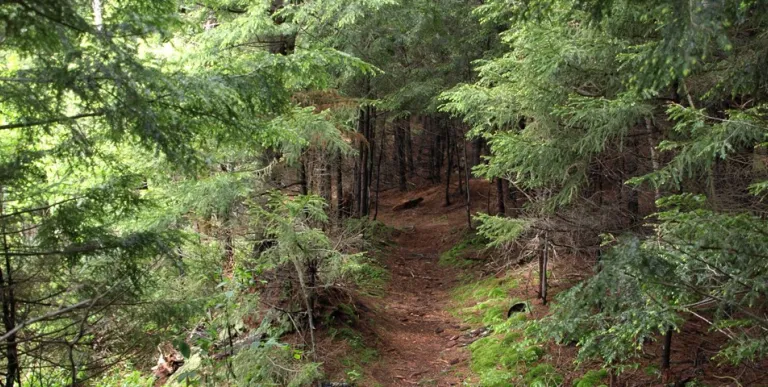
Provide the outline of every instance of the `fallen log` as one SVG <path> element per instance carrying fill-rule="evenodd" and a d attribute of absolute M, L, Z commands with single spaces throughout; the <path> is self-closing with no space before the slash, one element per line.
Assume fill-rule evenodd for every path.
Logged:
<path fill-rule="evenodd" d="M 396 211 L 414 208 L 418 206 L 424 199 L 420 196 L 419 198 L 408 200 L 399 204 L 394 206 L 392 210 L 392 211 Z"/>

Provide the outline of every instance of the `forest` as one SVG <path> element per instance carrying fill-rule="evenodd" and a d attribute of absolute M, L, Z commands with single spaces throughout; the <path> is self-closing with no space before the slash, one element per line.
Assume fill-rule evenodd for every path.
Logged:
<path fill-rule="evenodd" d="M 0 387 L 43 386 L 147 387 L 152 386 L 767 386 L 768 377 L 768 0 L 0 0 L 0 317 Z"/>

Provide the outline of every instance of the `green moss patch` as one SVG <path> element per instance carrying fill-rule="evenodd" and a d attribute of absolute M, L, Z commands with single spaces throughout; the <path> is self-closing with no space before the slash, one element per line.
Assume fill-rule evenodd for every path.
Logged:
<path fill-rule="evenodd" d="M 468 347 L 471 352 L 470 368 L 475 375 L 469 384 L 483 386 L 553 386 L 562 385 L 563 379 L 551 365 L 547 364 L 544 349 L 532 333 L 536 328 L 537 321 L 528 321 L 528 312 L 516 313 L 507 319 L 508 309 L 514 304 L 521 301 L 510 296 L 511 291 L 519 285 L 515 278 L 505 277 L 500 278 L 493 277 L 469 282 L 455 289 L 453 296 L 456 306 L 452 312 L 468 324 L 488 327 L 492 335 L 477 340 Z M 531 304 L 526 309 L 530 310 Z"/>
<path fill-rule="evenodd" d="M 476 251 L 485 247 L 487 241 L 482 237 L 473 233 L 472 234 L 468 234 L 449 250 L 440 255 L 439 263 L 445 266 L 468 267 L 476 262 L 467 258 L 469 253 Z"/>

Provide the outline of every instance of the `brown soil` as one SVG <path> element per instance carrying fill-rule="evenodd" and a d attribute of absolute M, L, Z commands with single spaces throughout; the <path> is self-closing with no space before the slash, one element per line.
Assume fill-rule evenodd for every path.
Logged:
<path fill-rule="evenodd" d="M 440 254 L 448 249 L 466 233 L 467 223 L 463 197 L 457 196 L 452 198 L 454 205 L 444 207 L 444 187 L 432 187 L 406 193 L 392 192 L 382 193 L 379 209 L 378 220 L 398 230 L 393 241 L 394 246 L 385 255 L 384 262 L 392 276 L 384 297 L 374 301 L 373 307 L 379 319 L 373 329 L 380 342 L 380 360 L 369 367 L 368 371 L 373 379 L 370 383 L 391 386 L 426 385 L 435 386 L 460 385 L 466 372 L 468 351 L 456 337 L 468 328 L 448 312 L 452 289 L 458 285 L 458 270 L 438 264 Z M 416 208 L 397 211 L 389 210 L 402 201 L 422 197 L 424 201 Z"/>

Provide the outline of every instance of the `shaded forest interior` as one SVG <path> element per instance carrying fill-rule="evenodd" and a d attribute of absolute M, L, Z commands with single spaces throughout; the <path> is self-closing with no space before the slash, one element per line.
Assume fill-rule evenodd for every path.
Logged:
<path fill-rule="evenodd" d="M 482 0 L 16 0 L 0 2 L 0 269 L 0 386 L 343 386 L 418 385 L 525 386 L 768 386 L 768 0 Z"/>

